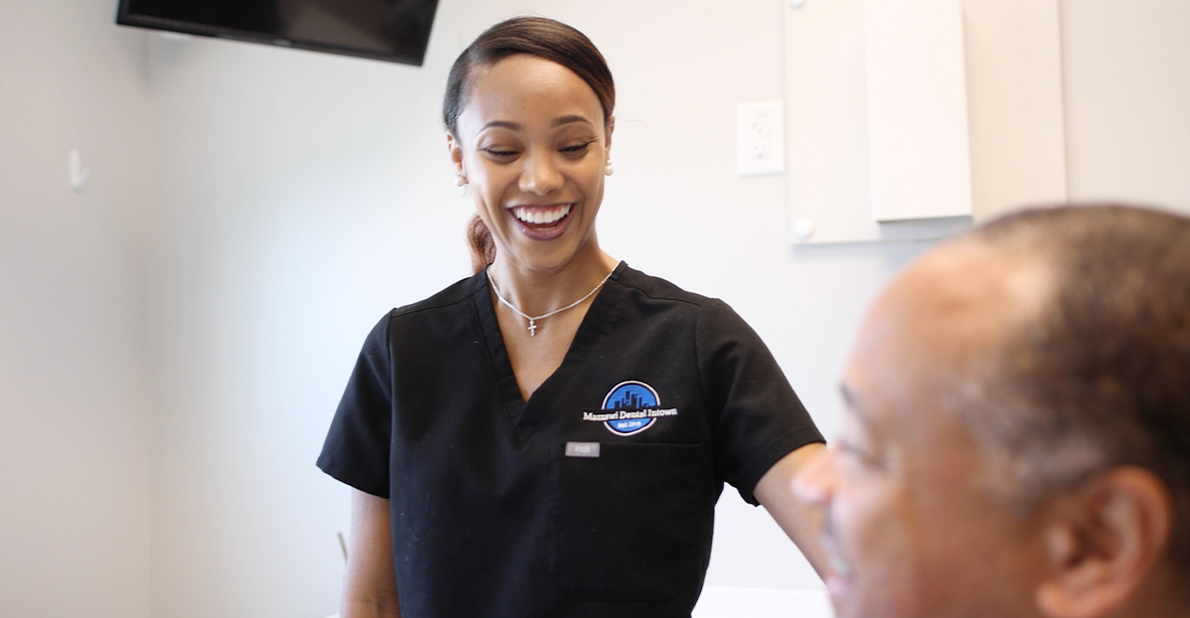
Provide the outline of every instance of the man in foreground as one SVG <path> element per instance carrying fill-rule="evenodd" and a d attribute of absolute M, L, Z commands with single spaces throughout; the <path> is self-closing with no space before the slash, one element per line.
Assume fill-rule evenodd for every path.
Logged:
<path fill-rule="evenodd" d="M 882 618 L 958 616 L 1082 618 L 1190 616 L 1190 220 L 1153 211 L 1105 206 L 1029 211 L 1001 219 L 935 249 L 909 267 L 876 301 L 860 332 L 841 387 L 848 408 L 839 440 L 800 477 L 794 487 L 801 497 L 827 508 L 824 544 L 832 558 L 827 583 L 838 618 Z"/>

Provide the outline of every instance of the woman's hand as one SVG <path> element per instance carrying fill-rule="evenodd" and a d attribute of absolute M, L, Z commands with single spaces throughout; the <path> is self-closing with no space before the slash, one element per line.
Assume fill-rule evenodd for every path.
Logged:
<path fill-rule="evenodd" d="M 348 556 L 341 610 L 341 618 L 400 618 L 392 552 L 392 534 L 389 501 L 352 488 L 351 526 Z"/>
<path fill-rule="evenodd" d="M 824 444 L 817 443 L 804 446 L 788 454 L 769 469 L 754 488 L 754 495 L 804 555 L 820 577 L 824 574 L 827 560 L 819 541 L 822 530 L 824 515 L 821 509 L 800 500 L 794 495 L 792 488 L 793 479 L 805 463 L 826 448 Z"/>

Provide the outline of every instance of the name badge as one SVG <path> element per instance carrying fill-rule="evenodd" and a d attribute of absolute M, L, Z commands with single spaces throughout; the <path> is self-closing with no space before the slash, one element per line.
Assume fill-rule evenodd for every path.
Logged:
<path fill-rule="evenodd" d="M 600 454 L 600 443 L 596 442 L 567 442 L 565 448 L 565 456 L 570 457 L 599 458 Z"/>

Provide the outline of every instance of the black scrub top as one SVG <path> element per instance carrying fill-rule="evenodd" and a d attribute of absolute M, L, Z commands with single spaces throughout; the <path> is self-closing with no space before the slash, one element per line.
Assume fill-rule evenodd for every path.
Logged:
<path fill-rule="evenodd" d="M 412 618 L 689 616 L 701 589 L 711 550 L 714 506 L 726 480 L 754 505 L 753 487 L 784 454 L 823 438 L 759 337 L 723 302 L 690 293 L 621 263 L 595 298 L 559 368 L 525 402 L 518 390 L 483 272 L 459 282 L 427 300 L 392 311 L 369 334 L 331 426 L 317 466 L 340 481 L 390 501 L 394 563 L 402 616 Z"/>

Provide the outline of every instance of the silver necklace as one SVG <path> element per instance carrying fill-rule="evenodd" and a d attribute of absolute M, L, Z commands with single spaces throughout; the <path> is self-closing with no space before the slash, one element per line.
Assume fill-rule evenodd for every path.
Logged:
<path fill-rule="evenodd" d="M 615 269 L 614 269 L 606 276 L 589 292 L 581 298 L 570 304 L 539 316 L 533 317 L 525 313 L 515 306 L 502 296 L 495 283 L 489 268 L 486 272 L 487 276 L 493 291 L 501 303 L 528 321 L 528 325 L 527 329 L 531 336 L 535 336 L 535 331 L 537 328 L 535 322 L 565 311 L 577 306 L 595 294 L 608 280 Z"/>

